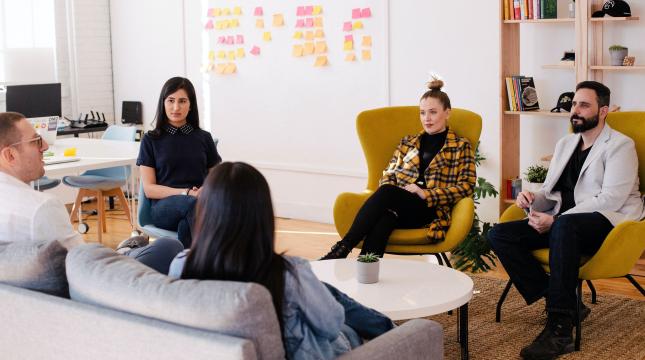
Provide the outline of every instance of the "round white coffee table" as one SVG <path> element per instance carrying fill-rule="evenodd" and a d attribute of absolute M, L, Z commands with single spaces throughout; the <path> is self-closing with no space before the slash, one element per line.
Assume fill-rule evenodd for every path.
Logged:
<path fill-rule="evenodd" d="M 399 320 L 424 317 L 441 313 L 454 309 L 459 308 L 459 339 L 462 350 L 462 359 L 468 359 L 468 303 L 472 297 L 473 291 L 473 283 L 470 277 L 456 270 L 447 267 L 420 261 L 382 258 L 380 262 L 379 282 L 372 284 L 360 284 L 356 278 L 356 259 L 345 259 L 314 261 L 310 263 L 315 274 L 322 281 L 332 285 L 364 305 L 382 312 L 394 320 Z"/>

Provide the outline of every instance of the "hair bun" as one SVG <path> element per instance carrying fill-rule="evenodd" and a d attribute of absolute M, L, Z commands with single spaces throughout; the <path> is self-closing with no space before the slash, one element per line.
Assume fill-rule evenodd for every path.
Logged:
<path fill-rule="evenodd" d="M 444 83 L 441 79 L 433 78 L 427 84 L 428 88 L 433 91 L 440 91 L 444 85 Z"/>

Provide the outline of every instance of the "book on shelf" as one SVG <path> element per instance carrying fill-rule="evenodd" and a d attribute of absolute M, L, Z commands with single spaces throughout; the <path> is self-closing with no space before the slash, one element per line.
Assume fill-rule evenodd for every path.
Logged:
<path fill-rule="evenodd" d="M 526 17 L 529 19 L 534 19 L 533 0 L 527 0 L 528 9 L 527 12 L 528 16 Z"/>
<path fill-rule="evenodd" d="M 541 10 L 542 19 L 553 19 L 557 18 L 557 0 L 541 0 L 542 6 L 542 12 Z"/>
<path fill-rule="evenodd" d="M 516 20 L 520 20 L 521 18 L 521 14 L 520 1 L 522 0 L 513 0 L 514 18 Z"/>
<path fill-rule="evenodd" d="M 522 191 L 521 186 L 522 183 L 521 178 L 518 177 L 510 179 L 506 179 L 505 183 L 506 187 L 505 196 L 506 194 L 506 199 L 511 200 L 516 199 L 518 194 Z"/>
<path fill-rule="evenodd" d="M 504 20 L 511 20 L 510 16 L 509 7 L 509 2 L 512 0 L 504 0 Z"/>
<path fill-rule="evenodd" d="M 510 111 L 528 111 L 539 110 L 539 106 L 537 90 L 535 88 L 533 77 L 521 76 L 517 76 L 505 77 L 505 81 Z"/>

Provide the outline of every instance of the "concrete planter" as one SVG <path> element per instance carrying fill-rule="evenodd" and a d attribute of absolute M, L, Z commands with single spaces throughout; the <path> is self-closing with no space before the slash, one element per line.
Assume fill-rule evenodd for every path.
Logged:
<path fill-rule="evenodd" d="M 365 284 L 370 284 L 378 282 L 379 278 L 380 261 L 370 263 L 357 261 L 357 282 Z"/>
<path fill-rule="evenodd" d="M 534 193 L 539 191 L 543 184 L 544 183 L 535 183 L 529 182 L 523 179 L 522 182 L 522 191 L 529 191 L 533 193 Z"/>
<path fill-rule="evenodd" d="M 610 50 L 611 64 L 613 66 L 622 66 L 624 58 L 628 55 L 628 50 L 626 47 L 625 49 L 619 50 Z"/>

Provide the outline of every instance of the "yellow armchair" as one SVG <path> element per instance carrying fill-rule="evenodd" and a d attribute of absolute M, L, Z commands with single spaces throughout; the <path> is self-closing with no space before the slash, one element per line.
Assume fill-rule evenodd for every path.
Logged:
<path fill-rule="evenodd" d="M 371 194 L 378 188 L 380 179 L 400 141 L 404 136 L 420 132 L 422 128 L 419 118 L 419 106 L 405 106 L 383 108 L 365 111 L 358 115 L 356 123 L 358 136 L 367 162 L 368 172 L 367 189 L 361 193 L 342 193 L 337 197 L 334 207 L 334 220 L 336 228 L 341 237 L 347 233 L 359 209 Z M 405 254 L 434 254 L 442 264 L 442 257 L 450 265 L 445 253 L 451 251 L 461 243 L 471 228 L 474 216 L 474 203 L 472 198 L 466 198 L 461 200 L 453 207 L 451 215 L 452 222 L 443 242 L 432 244 L 426 239 L 427 229 L 405 229 L 395 230 L 391 235 L 386 248 L 386 253 Z M 479 115 L 468 110 L 453 108 L 447 125 L 458 135 L 469 139 L 474 150 L 481 132 L 482 121 Z"/>
<path fill-rule="evenodd" d="M 591 280 L 625 277 L 645 296 L 645 291 L 629 273 L 645 249 L 645 220 L 639 221 L 626 221 L 617 225 L 608 235 L 598 251 L 591 258 L 583 258 L 579 271 L 578 300 L 581 301 L 581 288 L 583 280 L 587 282 L 592 293 L 592 303 L 596 304 L 596 292 Z M 645 112 L 618 112 L 608 114 L 607 122 L 612 128 L 630 137 L 634 140 L 639 161 L 640 192 L 645 194 Z M 519 220 L 526 217 L 524 211 L 513 204 L 500 216 L 500 222 Z M 549 248 L 534 250 L 533 255 L 542 265 L 547 272 L 549 271 Z M 512 284 L 510 279 L 497 305 L 496 318 L 497 323 L 501 320 L 501 307 Z M 579 322 L 576 331 L 576 350 L 580 349 L 580 328 Z"/>

